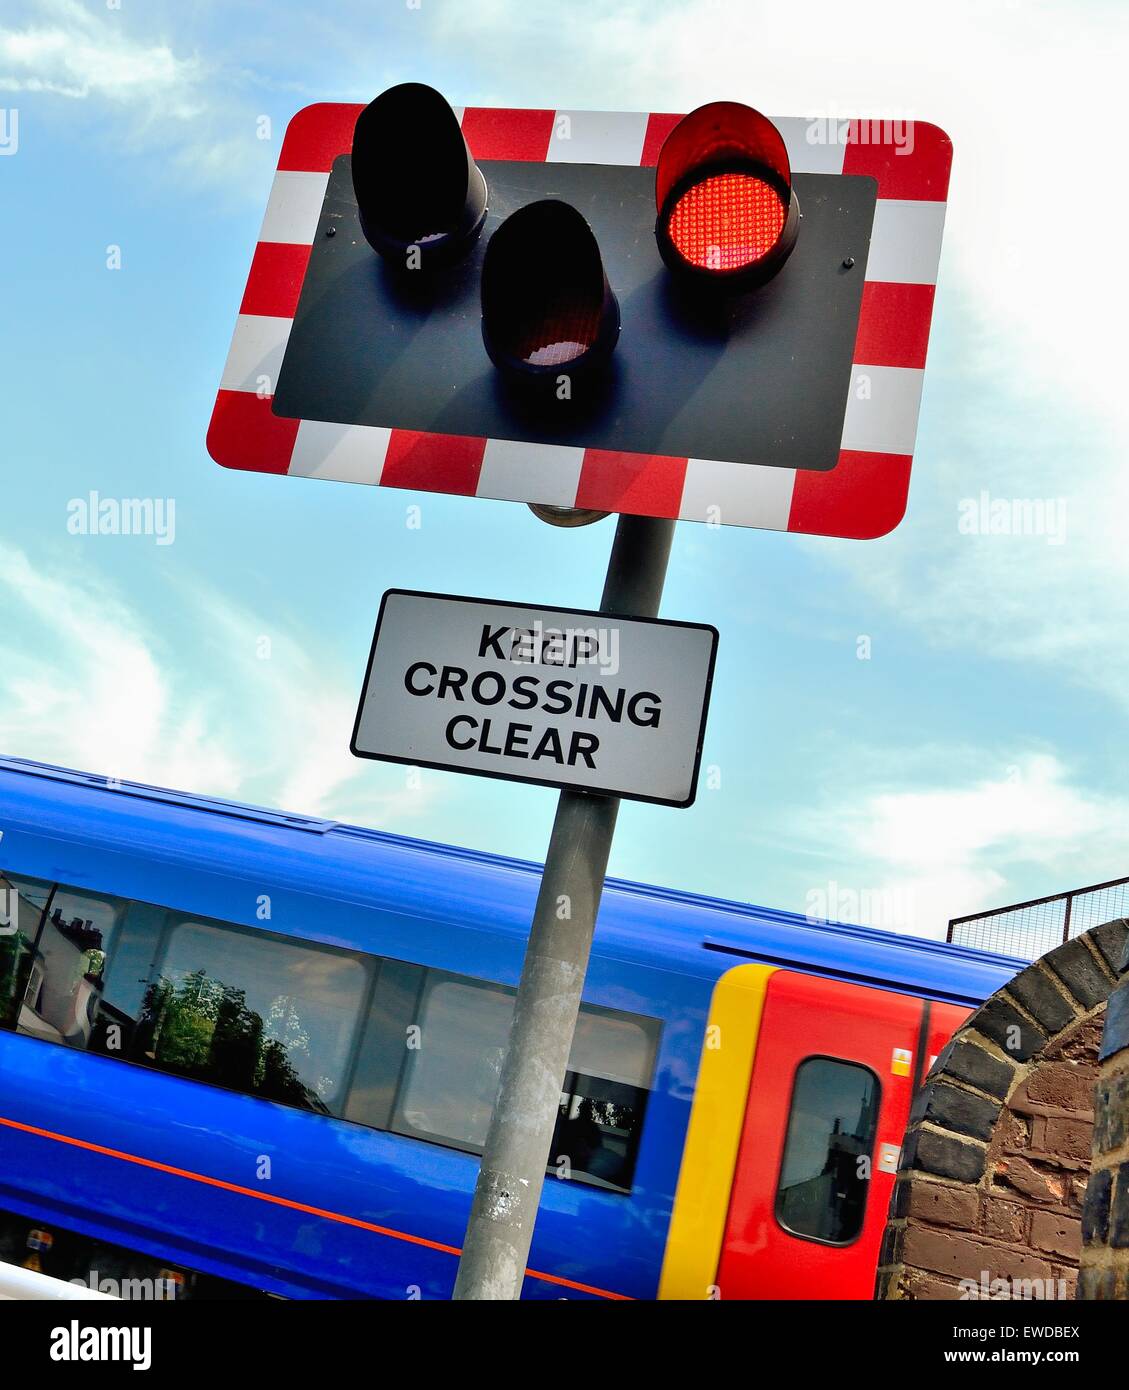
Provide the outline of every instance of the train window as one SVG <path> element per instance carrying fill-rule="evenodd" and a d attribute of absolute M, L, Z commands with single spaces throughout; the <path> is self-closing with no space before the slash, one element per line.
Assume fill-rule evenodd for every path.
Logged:
<path fill-rule="evenodd" d="M 412 1033 L 410 1027 L 388 1125 L 401 1133 L 476 1152 L 482 1150 L 495 1098 L 513 1006 L 512 989 L 434 970 L 425 971 Z M 630 1191 L 640 1131 L 655 1054 L 657 1028 L 653 1021 L 586 1005 L 578 1022 L 550 1160 L 551 1171 L 619 1191 Z"/>
<path fill-rule="evenodd" d="M 338 1112 L 370 970 L 358 956 L 205 921 L 175 919 L 166 928 L 160 967 L 143 995 L 133 1054 L 165 1070 L 264 1097 L 328 1113 Z"/>
<path fill-rule="evenodd" d="M 849 1244 L 862 1230 L 869 1183 L 869 1167 L 877 1126 L 880 1090 L 877 1077 L 866 1067 L 825 1057 L 808 1057 L 797 1067 L 777 1197 L 776 1216 L 782 1226 L 795 1235 L 832 1244 Z"/>

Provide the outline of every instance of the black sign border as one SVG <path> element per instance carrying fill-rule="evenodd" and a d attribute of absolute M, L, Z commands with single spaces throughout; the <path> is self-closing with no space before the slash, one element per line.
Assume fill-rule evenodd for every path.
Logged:
<path fill-rule="evenodd" d="M 586 795 L 636 801 L 684 809 L 693 805 L 696 799 L 705 730 L 711 699 L 719 636 L 718 629 L 710 624 L 689 622 L 578 608 L 568 608 L 515 600 L 503 600 L 392 587 L 382 595 L 349 747 L 352 755 L 358 758 L 539 786 Z M 612 789 L 584 787 L 513 773 L 492 771 L 388 754 L 367 752 L 356 747 L 360 723 L 365 704 L 388 599 L 394 596 L 408 596 L 489 606 L 512 607 L 539 610 L 545 613 L 564 614 L 705 631 L 712 635 L 709 659 L 702 699 L 702 716 L 697 736 L 689 796 L 683 801 Z"/>

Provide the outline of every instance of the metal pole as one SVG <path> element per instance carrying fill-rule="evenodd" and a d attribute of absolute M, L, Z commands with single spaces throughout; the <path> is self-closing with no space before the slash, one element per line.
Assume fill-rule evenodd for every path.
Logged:
<path fill-rule="evenodd" d="M 519 1299 L 559 1107 L 618 810 L 619 800 L 564 789 L 560 795 L 523 966 L 498 1093 L 485 1145 L 453 1294 L 456 1300 Z M 617 525 L 600 610 L 625 616 L 657 617 L 675 522 L 621 515 Z"/>

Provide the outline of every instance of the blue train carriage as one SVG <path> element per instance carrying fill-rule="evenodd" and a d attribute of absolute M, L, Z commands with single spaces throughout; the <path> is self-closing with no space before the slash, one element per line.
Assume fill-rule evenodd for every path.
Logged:
<path fill-rule="evenodd" d="M 103 779 L 12 758 L 0 762 L 0 1258 L 68 1278 L 171 1289 L 180 1297 L 449 1298 L 537 890 L 538 866 L 330 822 Z M 952 1029 L 1022 963 L 947 945 L 613 880 L 605 894 L 524 1290 L 532 1298 L 868 1297 L 911 1090 Z M 876 1157 L 871 1181 L 827 1182 L 836 1161 L 865 1150 Z"/>

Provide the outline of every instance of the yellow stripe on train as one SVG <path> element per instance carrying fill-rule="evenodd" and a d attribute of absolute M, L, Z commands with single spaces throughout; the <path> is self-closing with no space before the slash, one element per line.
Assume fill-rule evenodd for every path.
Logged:
<path fill-rule="evenodd" d="M 706 1300 L 713 1296 L 755 1053 L 768 982 L 777 967 L 745 963 L 726 972 L 715 984 L 669 1230 L 658 1295 L 663 1300 Z"/>

